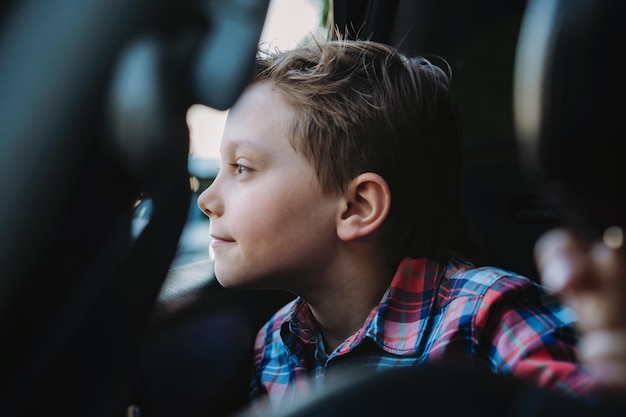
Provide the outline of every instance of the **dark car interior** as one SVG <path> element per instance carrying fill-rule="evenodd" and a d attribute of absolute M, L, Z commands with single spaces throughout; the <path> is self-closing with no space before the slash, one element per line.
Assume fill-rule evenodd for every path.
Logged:
<path fill-rule="evenodd" d="M 189 185 L 187 109 L 196 102 L 223 111 L 233 104 L 248 81 L 270 0 L 137 1 L 13 0 L 1 4 L 0 59 L 0 297 L 0 416 L 230 416 L 246 405 L 254 334 L 267 318 L 295 295 L 274 291 L 250 292 L 223 289 L 212 277 L 210 262 L 171 268 L 194 199 Z M 335 0 L 329 3 L 334 22 L 344 35 L 386 42 L 412 53 L 443 56 L 453 68 L 453 86 L 465 127 L 465 209 L 483 240 L 488 262 L 538 279 L 532 256 L 533 243 L 544 231 L 564 222 L 595 235 L 612 225 L 626 225 L 626 197 L 620 140 L 624 138 L 624 84 L 617 64 L 624 47 L 623 2 L 607 0 L 444 0 Z M 375 415 L 358 400 L 396 382 L 406 385 L 416 376 L 404 373 L 387 380 L 349 378 L 336 392 L 287 415 L 345 415 L 348 409 L 361 415 Z M 168 298 L 161 295 L 168 283 L 204 274 L 206 284 Z M 130 227 L 138 200 L 152 201 L 151 220 L 137 237 Z M 515 382 L 491 381 L 502 391 L 508 409 Z M 399 395 L 382 390 L 389 402 L 398 399 L 398 412 L 406 411 Z M 490 392 L 475 387 L 466 398 L 484 397 Z M 540 410 L 531 415 L 561 415 L 559 411 Z M 455 383 L 471 380 L 473 376 L 462 374 Z"/>

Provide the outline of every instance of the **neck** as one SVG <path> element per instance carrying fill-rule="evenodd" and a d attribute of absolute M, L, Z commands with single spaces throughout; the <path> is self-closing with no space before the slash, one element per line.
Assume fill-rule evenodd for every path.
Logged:
<path fill-rule="evenodd" d="M 345 268 L 339 268 L 340 272 L 333 275 L 327 287 L 318 294 L 302 295 L 309 305 L 323 335 L 327 353 L 334 351 L 341 343 L 354 334 L 361 328 L 372 309 L 377 306 L 392 280 L 396 269 L 391 267 L 379 255 L 371 257 L 362 257 L 345 263 Z"/>

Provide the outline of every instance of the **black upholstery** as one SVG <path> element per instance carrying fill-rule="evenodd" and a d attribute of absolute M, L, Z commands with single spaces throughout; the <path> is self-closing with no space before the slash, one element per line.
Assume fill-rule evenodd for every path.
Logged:
<path fill-rule="evenodd" d="M 223 288 L 213 277 L 212 261 L 203 261 L 171 269 L 166 279 L 163 293 L 155 307 L 140 350 L 138 372 L 140 376 L 141 398 L 145 415 L 160 417 L 183 415 L 189 417 L 209 416 L 214 417 L 229 415 L 247 405 L 252 364 L 252 347 L 256 333 L 267 319 L 284 304 L 293 299 L 294 295 L 279 291 L 241 291 Z"/>
<path fill-rule="evenodd" d="M 626 86 L 620 60 L 626 45 L 626 32 L 623 22 L 626 3 L 616 0 L 563 0 L 550 2 L 530 1 L 521 34 L 516 67 L 515 121 L 521 150 L 524 173 L 559 209 L 561 222 L 593 237 L 598 237 L 610 226 L 626 227 L 626 198 L 624 152 L 623 142 L 626 137 L 626 125 L 622 122 L 626 109 Z"/>
<path fill-rule="evenodd" d="M 4 417 L 50 415 L 125 415 L 126 409 L 140 398 L 135 371 L 141 331 L 146 324 L 177 247 L 190 202 L 189 174 L 187 168 L 189 134 L 185 118 L 188 107 L 196 102 L 222 109 L 231 106 L 248 81 L 269 0 L 208 1 L 105 1 L 61 0 L 50 2 L 15 0 L 3 5 L 0 38 L 0 196 L 0 340 L 0 414 Z M 155 207 L 149 223 L 136 240 L 130 231 L 135 202 L 141 195 L 151 198 Z"/>

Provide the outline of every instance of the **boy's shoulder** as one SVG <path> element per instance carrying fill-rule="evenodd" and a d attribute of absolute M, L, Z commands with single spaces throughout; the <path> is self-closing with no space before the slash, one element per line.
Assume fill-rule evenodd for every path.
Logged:
<path fill-rule="evenodd" d="M 439 287 L 439 294 L 445 298 L 466 297 L 484 297 L 487 293 L 494 292 L 505 294 L 523 292 L 528 290 L 537 291 L 543 291 L 540 285 L 535 281 L 525 276 L 501 267 L 489 266 L 480 266 L 482 267 L 462 268 L 449 267 Z"/>
<path fill-rule="evenodd" d="M 512 311 L 525 312 L 518 315 L 528 317 L 535 315 L 556 317 L 563 322 L 571 323 L 575 320 L 575 316 L 569 308 L 560 302 L 557 295 L 549 291 L 540 283 L 525 276 L 506 269 L 490 266 L 467 268 L 447 273 L 438 289 L 436 307 L 445 309 L 454 305 L 467 311 L 481 312 L 485 317 L 497 310 L 501 314 Z"/>

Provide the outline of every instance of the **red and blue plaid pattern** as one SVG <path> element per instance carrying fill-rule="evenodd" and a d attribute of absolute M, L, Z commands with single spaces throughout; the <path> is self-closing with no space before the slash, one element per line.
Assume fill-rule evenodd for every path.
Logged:
<path fill-rule="evenodd" d="M 428 259 L 406 259 L 402 261 L 389 288 L 380 302 L 371 312 L 360 330 L 341 344 L 329 356 L 325 352 L 322 337 L 305 301 L 298 298 L 278 311 L 258 333 L 255 344 L 255 375 L 252 382 L 252 398 L 268 396 L 272 403 L 278 405 L 288 404 L 316 389 L 333 370 L 353 361 L 370 370 L 454 361 L 468 365 L 485 367 L 496 373 L 510 374 L 540 386 L 569 395 L 584 394 L 592 381 L 577 360 L 573 312 L 561 304 L 555 296 L 546 292 L 541 286 L 527 278 L 505 270 L 491 267 L 478 268 L 456 261 L 443 265 Z"/>

